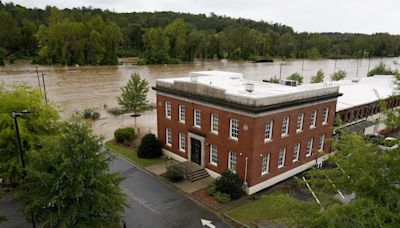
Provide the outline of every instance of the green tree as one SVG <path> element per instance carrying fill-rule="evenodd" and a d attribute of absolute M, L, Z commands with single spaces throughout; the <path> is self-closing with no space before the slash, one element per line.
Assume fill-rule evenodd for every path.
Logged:
<path fill-rule="evenodd" d="M 293 210 L 293 223 L 297 227 L 394 227 L 400 222 L 399 209 L 400 196 L 398 188 L 398 184 L 400 177 L 400 168 L 399 164 L 400 154 L 400 148 L 389 153 L 379 148 L 365 139 L 362 135 L 343 133 L 334 145 L 335 154 L 330 157 L 330 163 L 335 165 L 334 168 L 320 169 L 315 169 L 308 173 L 310 177 L 309 183 L 318 196 L 325 196 L 321 202 L 325 210 L 307 210 L 308 217 L 304 217 L 304 208 L 298 208 Z M 344 194 L 348 195 L 352 194 L 354 197 L 349 203 L 343 203 L 337 200 L 333 197 L 337 192 L 338 189 Z"/>
<path fill-rule="evenodd" d="M 320 83 L 324 81 L 324 74 L 322 70 L 320 70 L 322 69 L 318 70 L 317 74 L 311 77 L 311 83 Z"/>
<path fill-rule="evenodd" d="M 343 70 L 338 70 L 340 71 L 334 72 L 331 76 L 331 80 L 334 81 L 338 81 L 343 79 L 347 76 L 347 72 Z"/>
<path fill-rule="evenodd" d="M 92 133 L 89 127 L 75 117 L 61 126 L 61 134 L 42 140 L 43 148 L 33 151 L 29 156 L 31 161 L 27 166 L 27 176 L 26 181 L 22 186 L 17 198 L 23 203 L 23 211 L 28 220 L 33 212 L 36 223 L 43 227 L 109 227 L 119 222 L 126 203 L 119 185 L 122 179 L 118 174 L 109 172 L 108 154 L 100 151 L 102 144 L 102 139 Z"/>
<path fill-rule="evenodd" d="M 302 84 L 303 82 L 303 77 L 298 73 L 295 73 L 291 74 L 291 75 L 287 77 L 287 79 L 292 80 L 294 80 L 298 82 L 298 84 Z"/>
<path fill-rule="evenodd" d="M 0 83 L 0 169 L 0 176 L 4 178 L 6 182 L 14 184 L 19 182 L 22 174 L 21 165 L 17 151 L 17 142 L 15 134 L 15 130 L 14 121 L 11 115 L 12 111 L 18 111 L 30 109 L 34 111 L 34 113 L 24 115 L 18 118 L 19 130 L 22 143 L 22 150 L 25 156 L 33 149 L 41 147 L 40 139 L 58 132 L 58 125 L 59 117 L 58 113 L 53 105 L 45 103 L 39 91 L 25 85 L 19 86 L 14 86 L 7 88 Z M 25 163 L 29 163 L 28 159 Z"/>
<path fill-rule="evenodd" d="M 146 63 L 151 64 L 158 64 L 169 63 L 169 41 L 164 29 L 162 28 L 151 28 L 147 30 L 146 31 L 143 36 L 143 40 L 145 51 L 144 55 L 146 59 Z"/>
<path fill-rule="evenodd" d="M 124 110 L 133 111 L 135 118 L 135 127 L 136 125 L 136 116 L 141 112 L 145 110 L 148 106 L 147 94 L 149 90 L 148 83 L 146 79 L 142 79 L 138 73 L 133 73 L 131 77 L 126 86 L 121 88 L 121 95 L 117 98 L 119 105 L 121 105 Z"/>
<path fill-rule="evenodd" d="M 189 29 L 187 24 L 186 24 L 182 18 L 177 18 L 168 25 L 165 28 L 165 32 L 169 39 L 169 44 L 170 49 L 169 53 L 170 57 L 179 59 L 184 60 L 186 53 L 186 46 L 187 36 Z"/>

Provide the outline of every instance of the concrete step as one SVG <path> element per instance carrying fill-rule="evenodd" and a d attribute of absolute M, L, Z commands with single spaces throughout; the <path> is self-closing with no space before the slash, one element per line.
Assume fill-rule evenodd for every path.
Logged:
<path fill-rule="evenodd" d="M 205 178 L 209 176 L 208 172 L 204 169 L 200 169 L 200 170 L 195 171 L 187 174 L 186 176 L 188 180 L 192 182 Z"/>

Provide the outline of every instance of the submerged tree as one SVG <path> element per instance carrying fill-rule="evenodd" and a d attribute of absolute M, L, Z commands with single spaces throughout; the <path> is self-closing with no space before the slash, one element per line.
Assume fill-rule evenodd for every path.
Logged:
<path fill-rule="evenodd" d="M 140 112 L 144 111 L 148 106 L 147 94 L 149 90 L 148 83 L 146 79 L 142 79 L 138 73 L 133 73 L 131 77 L 126 86 L 121 88 L 121 95 L 117 99 L 120 106 L 127 111 L 133 111 L 134 116 L 135 120 L 135 127 L 136 125 L 136 118 Z"/>
<path fill-rule="evenodd" d="M 126 203 L 119 185 L 122 179 L 118 174 L 109 172 L 108 155 L 100 151 L 102 145 L 100 137 L 93 134 L 89 128 L 76 117 L 62 125 L 61 130 L 62 134 L 44 139 L 42 149 L 34 150 L 29 156 L 31 162 L 27 164 L 27 176 L 26 181 L 22 186 L 17 198 L 23 203 L 23 211 L 28 217 L 33 213 L 36 223 L 43 227 L 109 227 L 119 222 Z"/>
<path fill-rule="evenodd" d="M 333 73 L 331 76 L 332 81 L 338 81 L 343 79 L 347 76 L 347 72 L 343 70 L 339 70 L 339 71 Z"/>
<path fill-rule="evenodd" d="M 303 82 L 303 77 L 298 73 L 295 73 L 291 74 L 291 75 L 287 77 L 287 79 L 296 81 L 299 83 L 297 84 L 302 84 Z"/>
<path fill-rule="evenodd" d="M 324 81 L 324 73 L 321 69 L 319 70 L 318 70 L 317 74 L 311 77 L 311 83 L 320 83 Z"/>

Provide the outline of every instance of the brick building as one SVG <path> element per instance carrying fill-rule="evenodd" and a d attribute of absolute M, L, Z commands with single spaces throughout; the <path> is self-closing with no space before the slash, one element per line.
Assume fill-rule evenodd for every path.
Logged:
<path fill-rule="evenodd" d="M 156 86 L 152 88 L 156 90 L 158 138 L 160 139 L 165 154 L 181 162 L 188 161 L 206 169 L 211 176 L 216 177 L 228 169 L 238 174 L 245 182 L 247 194 L 252 194 L 303 171 L 327 158 L 330 148 L 327 142 L 332 135 L 337 102 L 337 98 L 341 95 L 337 86 L 305 86 L 295 87 L 245 80 L 242 74 L 216 71 L 195 72 L 184 78 L 160 79 L 156 81 Z"/>

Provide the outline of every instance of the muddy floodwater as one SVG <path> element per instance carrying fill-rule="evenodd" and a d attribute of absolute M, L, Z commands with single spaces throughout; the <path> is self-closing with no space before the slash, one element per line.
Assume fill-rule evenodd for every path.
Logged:
<path fill-rule="evenodd" d="M 150 86 L 154 86 L 156 78 L 181 77 L 187 76 L 189 72 L 194 71 L 217 70 L 230 71 L 243 73 L 246 79 L 261 81 L 275 76 L 283 79 L 293 73 L 298 72 L 304 76 L 304 83 L 309 83 L 311 77 L 321 68 L 325 74 L 325 81 L 330 80 L 330 75 L 336 70 L 344 70 L 348 73 L 348 77 L 366 77 L 367 71 L 382 62 L 395 69 L 400 58 L 353 59 L 339 60 L 310 60 L 276 61 L 272 63 L 253 63 L 245 61 L 210 60 L 172 65 L 154 65 L 140 66 L 132 64 L 133 58 L 120 59 L 121 65 L 115 66 L 38 66 L 39 73 L 44 73 L 48 99 L 57 105 L 65 118 L 69 116 L 76 111 L 82 111 L 85 107 L 97 108 L 101 114 L 101 119 L 92 124 L 95 132 L 102 134 L 107 138 L 112 138 L 113 131 L 117 128 L 124 126 L 133 126 L 134 120 L 129 115 L 113 116 L 104 111 L 104 105 L 108 108 L 117 106 L 116 98 L 120 93 L 120 88 L 128 81 L 131 74 L 136 72 L 149 81 Z M 19 61 L 15 64 L 0 67 L 0 80 L 8 86 L 14 83 L 27 83 L 33 86 L 38 86 L 35 66 L 26 61 Z M 137 118 L 137 125 L 141 132 L 156 131 L 156 116 L 155 111 L 149 111 Z M 155 93 L 151 89 L 147 97 L 151 103 L 155 103 Z"/>

